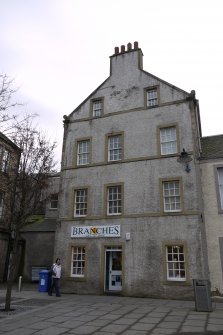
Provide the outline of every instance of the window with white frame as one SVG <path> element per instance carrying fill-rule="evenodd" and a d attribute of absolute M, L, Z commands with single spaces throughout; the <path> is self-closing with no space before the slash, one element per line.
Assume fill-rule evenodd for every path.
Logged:
<path fill-rule="evenodd" d="M 90 150 L 90 140 L 82 140 L 84 141 L 79 141 L 77 144 L 77 165 L 84 165 L 89 164 Z"/>
<path fill-rule="evenodd" d="M 79 247 L 74 247 L 72 248 L 71 265 L 71 276 L 74 277 L 84 277 L 85 275 L 86 255 L 86 251 L 85 247 L 81 246 L 77 246 Z"/>
<path fill-rule="evenodd" d="M 57 209 L 58 207 L 58 194 L 51 194 L 50 199 L 50 209 Z"/>
<path fill-rule="evenodd" d="M 177 180 L 173 181 L 167 181 L 163 182 L 163 196 L 164 208 L 164 212 L 176 212 L 181 211 L 181 207 L 180 188 L 180 182 Z"/>
<path fill-rule="evenodd" d="M 93 117 L 99 117 L 101 116 L 103 111 L 102 108 L 103 108 L 102 101 L 101 99 L 97 99 L 99 100 L 94 100 L 92 103 L 92 107 Z"/>
<path fill-rule="evenodd" d="M 4 192 L 0 192 L 0 220 L 3 216 L 4 202 Z"/>
<path fill-rule="evenodd" d="M 218 181 L 219 190 L 220 204 L 220 209 L 223 210 L 223 167 L 219 167 L 218 169 L 217 167 Z"/>
<path fill-rule="evenodd" d="M 108 161 L 117 161 L 122 159 L 122 135 L 113 135 L 108 137 Z"/>
<path fill-rule="evenodd" d="M 1 160 L 0 164 L 1 168 L 1 171 L 5 173 L 8 173 L 9 165 L 10 156 L 10 152 L 8 150 L 1 146 L 0 151 L 0 160 Z"/>
<path fill-rule="evenodd" d="M 157 88 L 151 88 L 146 91 L 147 97 L 147 106 L 150 107 L 157 106 L 158 104 L 158 95 Z"/>
<path fill-rule="evenodd" d="M 107 215 L 121 215 L 122 211 L 122 197 L 121 190 L 122 192 L 122 188 L 119 184 L 119 186 L 109 186 L 107 189 Z"/>
<path fill-rule="evenodd" d="M 177 152 L 177 142 L 176 127 L 172 126 L 174 127 L 170 127 L 162 128 L 160 130 L 160 137 L 161 155 L 165 155 L 178 153 Z"/>
<path fill-rule="evenodd" d="M 87 214 L 87 189 L 78 189 L 80 190 L 75 190 L 75 201 L 74 212 L 74 216 L 79 216 L 77 217 L 86 216 Z"/>
<path fill-rule="evenodd" d="M 167 280 L 172 281 L 184 281 L 186 280 L 185 261 L 184 246 L 182 245 L 168 245 L 170 246 L 166 246 L 166 262 L 167 276 Z"/>

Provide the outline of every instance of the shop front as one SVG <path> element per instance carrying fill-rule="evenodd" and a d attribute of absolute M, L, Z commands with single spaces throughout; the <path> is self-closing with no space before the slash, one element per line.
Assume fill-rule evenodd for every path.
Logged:
<path fill-rule="evenodd" d="M 103 291 L 109 293 L 121 292 L 123 287 L 123 248 L 122 243 L 117 243 L 117 240 L 121 238 L 120 225 L 109 225 L 105 226 L 73 226 L 71 229 L 71 233 L 72 245 L 85 245 L 84 250 L 84 258 L 82 253 L 76 253 L 73 258 L 74 277 L 77 277 L 78 273 L 84 275 L 86 264 L 88 264 L 88 272 L 90 277 L 93 277 L 93 271 L 97 268 L 101 274 L 102 280 L 100 280 L 103 286 Z M 95 267 L 93 266 L 96 253 L 98 255 L 97 259 L 102 261 L 96 262 Z M 99 269 L 101 263 L 101 272 Z M 97 278 L 97 274 L 94 274 Z"/>

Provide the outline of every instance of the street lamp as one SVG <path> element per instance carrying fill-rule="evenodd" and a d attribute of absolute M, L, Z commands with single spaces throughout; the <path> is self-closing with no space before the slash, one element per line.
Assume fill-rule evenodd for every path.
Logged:
<path fill-rule="evenodd" d="M 193 160 L 192 159 L 189 155 L 185 150 L 183 147 L 183 150 L 179 156 L 180 157 L 176 160 L 180 163 L 184 164 L 185 168 L 185 170 L 188 174 L 189 173 L 191 169 L 190 170 L 189 162 Z"/>

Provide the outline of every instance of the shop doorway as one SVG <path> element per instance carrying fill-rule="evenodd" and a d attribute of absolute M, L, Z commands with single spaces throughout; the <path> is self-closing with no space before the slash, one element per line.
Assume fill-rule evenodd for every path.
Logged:
<path fill-rule="evenodd" d="M 108 291 L 113 291 L 113 292 L 122 290 L 122 248 L 120 247 L 114 248 L 116 247 L 107 247 L 105 251 L 105 290 Z"/>

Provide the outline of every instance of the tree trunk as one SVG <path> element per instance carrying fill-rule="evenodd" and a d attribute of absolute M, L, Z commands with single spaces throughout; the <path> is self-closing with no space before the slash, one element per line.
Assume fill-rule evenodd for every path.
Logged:
<path fill-rule="evenodd" d="M 7 280 L 7 284 L 5 302 L 5 311 L 10 311 L 11 303 L 11 296 L 13 284 L 14 277 L 16 266 L 16 261 L 18 245 L 18 236 L 19 234 L 17 233 L 12 245 L 12 250 L 9 262 L 9 271 Z"/>

